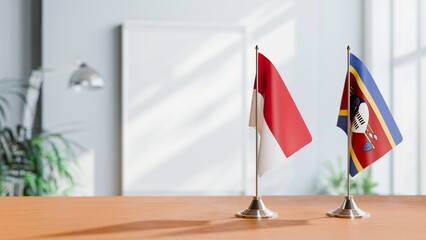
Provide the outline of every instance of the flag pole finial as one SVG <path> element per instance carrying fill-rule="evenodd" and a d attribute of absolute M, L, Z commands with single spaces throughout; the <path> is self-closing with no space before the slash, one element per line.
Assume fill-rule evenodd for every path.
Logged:
<path fill-rule="evenodd" d="M 349 50 L 350 52 L 350 48 L 351 49 L 349 45 L 347 47 L 348 52 Z"/>

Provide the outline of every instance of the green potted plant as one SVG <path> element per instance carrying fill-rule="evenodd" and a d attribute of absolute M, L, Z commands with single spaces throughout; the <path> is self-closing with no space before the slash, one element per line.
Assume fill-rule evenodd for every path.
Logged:
<path fill-rule="evenodd" d="M 320 176 L 320 187 L 318 193 L 322 194 L 341 195 L 346 194 L 347 183 L 347 168 L 345 163 L 344 165 L 341 157 L 338 157 L 336 162 L 329 161 L 325 162 L 323 166 L 323 175 Z M 373 181 L 372 174 L 372 170 L 371 165 L 370 167 L 359 173 L 356 177 L 351 179 L 350 183 L 351 193 L 355 195 L 360 195 L 377 194 L 376 190 L 375 190 L 378 184 Z"/>
<path fill-rule="evenodd" d="M 74 150 L 75 147 L 80 148 L 82 147 L 64 135 L 70 131 L 60 131 L 56 132 L 46 131 L 40 131 L 29 136 L 25 127 L 18 125 L 14 131 L 3 124 L 10 106 L 8 95 L 16 96 L 26 103 L 26 98 L 24 91 L 32 87 L 25 82 L 14 80 L 5 79 L 0 81 L 0 195 L 7 196 L 30 196 L 53 195 L 68 195 L 75 184 L 75 179 L 73 171 L 77 166 Z"/>

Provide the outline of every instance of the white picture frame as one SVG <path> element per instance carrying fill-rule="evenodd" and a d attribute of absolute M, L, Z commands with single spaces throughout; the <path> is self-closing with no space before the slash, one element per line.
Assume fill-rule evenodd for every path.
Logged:
<path fill-rule="evenodd" d="M 188 22 L 178 23 L 135 21 L 126 21 L 122 27 L 121 143 L 122 195 L 239 195 L 244 193 L 246 183 L 246 160 L 248 114 L 246 110 L 248 82 L 246 70 L 246 32 L 244 27 L 232 25 L 211 23 L 194 23 Z"/>

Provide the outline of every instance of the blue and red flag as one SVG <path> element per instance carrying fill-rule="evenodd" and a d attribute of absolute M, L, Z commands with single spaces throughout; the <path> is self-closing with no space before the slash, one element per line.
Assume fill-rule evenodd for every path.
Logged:
<path fill-rule="evenodd" d="M 350 113 L 351 119 L 350 138 L 350 174 L 352 177 L 373 163 L 384 155 L 402 141 L 402 136 L 393 118 L 391 113 L 382 96 L 374 80 L 365 65 L 354 55 L 350 53 Z M 348 102 L 347 93 L 347 88 L 348 80 L 346 76 L 345 86 L 342 97 L 337 125 L 347 133 Z"/>

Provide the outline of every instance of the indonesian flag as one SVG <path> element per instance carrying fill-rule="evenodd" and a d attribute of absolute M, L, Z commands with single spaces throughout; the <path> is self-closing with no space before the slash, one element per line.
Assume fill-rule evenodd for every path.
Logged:
<path fill-rule="evenodd" d="M 258 132 L 261 137 L 259 151 L 259 176 L 261 176 L 276 164 L 279 160 L 287 158 L 313 140 L 308 129 L 279 73 L 271 62 L 266 57 L 259 53 L 258 56 L 258 100 Z M 256 83 L 255 83 L 252 100 L 249 127 L 256 127 L 256 116 L 255 105 Z"/>

